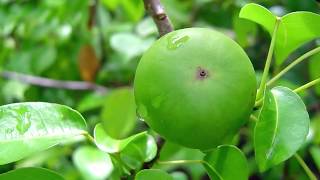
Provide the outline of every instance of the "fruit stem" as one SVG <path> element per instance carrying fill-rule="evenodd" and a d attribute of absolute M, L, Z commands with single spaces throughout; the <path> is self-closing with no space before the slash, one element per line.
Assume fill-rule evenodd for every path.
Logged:
<path fill-rule="evenodd" d="M 267 86 L 271 85 L 273 83 L 277 80 L 287 72 L 295 66 L 304 60 L 313 55 L 319 52 L 320 52 L 320 47 L 318 47 L 314 49 L 309 51 L 301 56 L 295 60 L 280 72 L 269 81 L 268 80 Z"/>
<path fill-rule="evenodd" d="M 174 29 L 172 24 L 163 7 L 161 4 L 160 0 L 143 0 L 145 8 L 146 11 L 152 16 L 153 20 L 156 25 L 160 36 L 162 36 L 170 32 Z"/>
<path fill-rule="evenodd" d="M 317 178 L 306 164 L 302 158 L 296 153 L 295 155 L 294 153 L 294 156 L 297 160 L 302 168 L 303 168 L 305 172 L 308 176 L 310 180 L 317 180 Z"/>
<path fill-rule="evenodd" d="M 292 90 L 296 93 L 298 93 L 307 89 L 312 86 L 316 85 L 316 84 L 320 83 L 320 77 L 304 85 L 299 87 L 294 90 Z"/>
<path fill-rule="evenodd" d="M 320 78 L 318 78 L 301 86 L 293 90 L 295 93 L 298 93 L 307 89 L 319 83 L 320 83 Z M 254 107 L 258 107 L 262 105 L 263 99 L 258 99 L 260 100 L 256 101 Z"/>
<path fill-rule="evenodd" d="M 266 88 L 266 84 L 269 71 L 271 65 L 272 59 L 273 54 L 276 40 L 278 28 L 281 20 L 278 16 L 276 19 L 276 21 L 275 26 L 273 32 L 271 42 L 268 53 L 266 62 L 263 73 L 259 89 L 257 95 L 256 100 L 257 100 L 261 99 L 263 95 Z"/>
<path fill-rule="evenodd" d="M 94 139 L 88 132 L 84 132 L 82 135 L 91 143 L 95 145 L 96 144 Z"/>

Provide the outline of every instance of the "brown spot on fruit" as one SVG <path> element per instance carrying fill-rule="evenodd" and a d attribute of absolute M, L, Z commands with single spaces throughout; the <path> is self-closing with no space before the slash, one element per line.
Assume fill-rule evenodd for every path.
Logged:
<path fill-rule="evenodd" d="M 208 76 L 209 78 L 209 74 L 208 70 L 205 69 L 201 67 L 198 67 L 197 70 L 196 75 L 197 79 L 202 80 L 207 78 Z"/>

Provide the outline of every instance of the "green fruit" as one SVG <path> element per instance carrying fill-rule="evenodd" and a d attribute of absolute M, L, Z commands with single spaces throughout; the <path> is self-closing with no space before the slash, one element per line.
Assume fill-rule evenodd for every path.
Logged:
<path fill-rule="evenodd" d="M 174 31 L 164 36 L 154 43 L 150 49 L 145 52 L 137 68 L 134 86 L 135 96 L 139 115 L 146 121 L 148 125 L 162 136 L 169 140 L 184 146 L 204 150 L 208 150 L 214 148 L 219 145 L 230 142 L 239 129 L 248 119 L 254 103 L 256 91 L 256 82 L 254 70 L 250 61 L 246 54 L 239 45 L 229 38 L 218 32 L 209 29 L 199 28 L 190 28 Z"/>

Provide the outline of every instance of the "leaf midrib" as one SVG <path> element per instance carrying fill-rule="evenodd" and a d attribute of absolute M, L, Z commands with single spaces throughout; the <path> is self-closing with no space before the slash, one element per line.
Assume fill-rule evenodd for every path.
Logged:
<path fill-rule="evenodd" d="M 269 152 L 269 151 L 274 149 L 275 143 L 275 141 L 277 134 L 279 127 L 278 129 L 279 119 L 278 104 L 275 97 L 271 91 L 271 93 L 275 103 L 276 113 L 276 120 L 275 118 L 276 122 L 275 127 L 274 134 L 272 138 L 271 145 L 269 149 L 268 150 L 268 154 Z M 267 156 L 267 159 L 270 159 L 270 156 Z"/>
<path fill-rule="evenodd" d="M 70 133 L 72 134 L 66 133 L 64 133 L 52 135 L 36 136 L 29 136 L 25 138 L 16 138 L 12 139 L 0 140 L 0 143 L 4 143 L 11 142 L 19 141 L 30 140 L 39 139 L 43 138 L 43 139 L 56 137 L 57 138 L 61 138 L 67 136 L 72 136 L 83 135 L 87 132 L 83 130 L 79 130 L 78 132 Z"/>

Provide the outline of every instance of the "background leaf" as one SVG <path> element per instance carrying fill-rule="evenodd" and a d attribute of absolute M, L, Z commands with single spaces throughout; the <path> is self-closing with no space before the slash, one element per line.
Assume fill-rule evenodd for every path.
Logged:
<path fill-rule="evenodd" d="M 14 170 L 1 174 L 0 175 L 0 179 L 7 180 L 37 180 L 35 179 L 40 180 L 64 180 L 64 178 L 60 175 L 50 170 L 42 168 L 29 167 L 27 168 L 22 168 Z"/>
<path fill-rule="evenodd" d="M 126 15 L 128 19 L 134 22 L 136 22 L 138 21 L 143 17 L 144 13 L 144 6 L 142 1 L 140 0 L 121 0 L 122 4 L 122 8 L 123 8 Z"/>
<path fill-rule="evenodd" d="M 92 92 L 94 93 L 89 94 L 84 97 L 83 98 L 78 104 L 77 110 L 81 112 L 84 112 L 99 108 L 100 107 L 104 104 L 105 99 L 105 95 L 98 93 Z"/>
<path fill-rule="evenodd" d="M 129 88 L 118 89 L 113 91 L 108 95 L 104 105 L 101 113 L 102 123 L 103 127 L 110 136 L 117 139 L 126 137 L 134 128 L 137 120 L 136 113 L 136 107 L 134 97 L 133 90 Z"/>
<path fill-rule="evenodd" d="M 317 169 L 320 170 L 320 148 L 316 146 L 314 146 L 310 148 L 310 153 L 316 166 L 317 166 Z"/>
<path fill-rule="evenodd" d="M 25 157 L 53 146 L 79 135 L 85 133 L 86 127 L 85 121 L 79 113 L 69 107 L 62 105 L 46 103 L 19 103 L 2 106 L 0 108 L 0 127 L 1 125 L 0 134 L 0 164 L 5 164 L 19 160 Z"/>
<path fill-rule="evenodd" d="M 204 157 L 205 164 L 204 165 L 211 179 L 230 180 L 232 180 L 236 178 L 238 180 L 247 180 L 249 176 L 249 172 L 248 165 L 247 161 L 244 155 L 241 151 L 241 150 L 234 146 L 230 145 L 223 145 L 210 152 Z"/>
<path fill-rule="evenodd" d="M 81 174 L 82 174 L 83 178 L 87 180 L 102 180 L 107 178 L 111 173 L 113 169 L 113 165 L 111 160 L 108 154 L 99 150 L 99 149 L 89 146 L 83 146 L 81 147 L 80 147 L 74 152 L 73 157 L 73 161 Z"/>
<path fill-rule="evenodd" d="M 156 39 L 152 38 L 143 39 L 133 33 L 129 32 L 122 32 L 120 33 L 116 33 L 111 36 L 110 40 L 110 44 L 113 49 L 117 52 L 121 53 L 125 58 L 125 62 L 127 62 L 133 58 L 139 56 L 151 46 L 151 45 L 155 40 Z"/>
<path fill-rule="evenodd" d="M 250 36 L 255 36 L 257 31 L 257 25 L 250 21 L 245 19 L 239 18 L 238 14 L 237 13 L 234 17 L 233 15 L 233 28 L 236 35 L 236 40 L 242 48 L 243 47 L 247 47 L 251 44 L 250 41 L 250 37 L 252 41 L 252 37 Z"/>
<path fill-rule="evenodd" d="M 254 143 L 256 159 L 257 162 L 261 171 L 263 171 L 284 161 L 291 157 L 301 146 L 305 140 L 309 130 L 309 115 L 303 102 L 297 94 L 287 88 L 279 86 L 267 91 L 266 92 L 263 105 L 255 128 L 254 137 Z"/>
<path fill-rule="evenodd" d="M 150 179 L 155 180 L 173 180 L 173 179 L 167 172 L 157 169 L 148 169 L 140 171 L 136 174 L 135 180 L 152 180 Z"/>
<path fill-rule="evenodd" d="M 318 53 L 314 55 L 310 58 L 309 63 L 309 76 L 311 80 L 313 80 L 320 77 L 320 53 Z M 315 90 L 315 92 L 318 94 L 316 95 L 320 95 L 320 86 L 319 84 L 314 86 Z"/>

